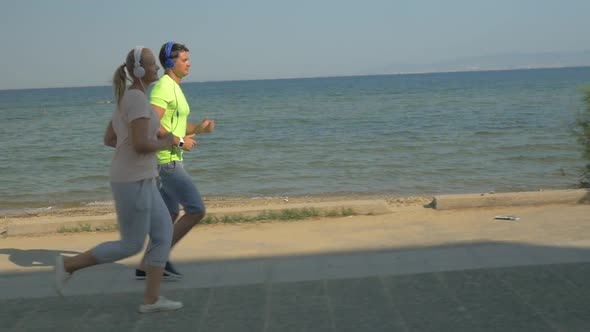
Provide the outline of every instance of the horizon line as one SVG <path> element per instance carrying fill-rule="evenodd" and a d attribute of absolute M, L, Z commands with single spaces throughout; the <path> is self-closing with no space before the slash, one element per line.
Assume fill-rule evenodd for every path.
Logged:
<path fill-rule="evenodd" d="M 237 79 L 203 80 L 198 80 L 186 81 L 182 83 L 196 83 L 200 84 L 205 83 L 220 83 L 237 82 L 260 81 L 285 80 L 298 80 L 313 79 L 336 78 L 358 77 L 379 76 L 412 75 L 444 74 L 459 73 L 490 72 L 517 71 L 551 69 L 584 68 L 590 68 L 590 65 L 581 65 L 569 66 L 551 66 L 529 67 L 506 68 L 474 69 L 445 70 L 435 71 L 415 71 L 388 73 L 359 74 L 347 75 L 310 76 L 293 77 L 271 78 Z M 70 88 L 75 89 L 84 88 L 107 87 L 111 87 L 110 83 L 105 85 L 68 86 L 54 87 L 20 88 L 16 88 L 0 89 L 0 92 L 5 91 L 30 90 L 66 89 Z"/>

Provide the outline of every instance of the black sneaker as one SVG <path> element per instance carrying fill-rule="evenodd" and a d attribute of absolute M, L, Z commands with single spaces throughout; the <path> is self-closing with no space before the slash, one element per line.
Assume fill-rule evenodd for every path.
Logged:
<path fill-rule="evenodd" d="M 181 274 L 174 268 L 170 262 L 167 262 L 163 273 L 163 280 L 170 281 L 177 281 L 181 279 L 182 279 L 182 274 Z M 146 278 L 146 272 L 142 270 L 138 269 L 135 269 L 135 278 L 138 280 L 145 280 Z"/>
<path fill-rule="evenodd" d="M 169 274 L 171 278 L 172 277 L 178 279 L 182 279 L 183 275 L 179 272 L 176 269 L 172 264 L 171 262 L 167 261 L 164 270 L 164 274 Z"/>

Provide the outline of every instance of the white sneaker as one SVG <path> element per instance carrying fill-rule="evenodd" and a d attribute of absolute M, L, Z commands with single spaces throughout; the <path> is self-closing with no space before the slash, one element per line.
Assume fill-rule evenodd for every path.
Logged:
<path fill-rule="evenodd" d="M 55 275 L 55 287 L 57 292 L 60 296 L 64 296 L 63 291 L 67 282 L 70 278 L 71 274 L 66 272 L 65 270 L 63 258 L 60 254 L 56 258 L 56 262 L 54 267 Z"/>
<path fill-rule="evenodd" d="M 139 306 L 139 313 L 148 313 L 164 311 L 168 311 L 175 310 L 179 309 L 183 307 L 183 303 L 169 300 L 162 296 L 161 295 L 156 303 L 152 304 L 143 304 Z"/>

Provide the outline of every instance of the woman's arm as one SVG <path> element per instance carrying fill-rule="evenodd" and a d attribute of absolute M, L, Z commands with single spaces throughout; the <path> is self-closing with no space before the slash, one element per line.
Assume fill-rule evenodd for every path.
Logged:
<path fill-rule="evenodd" d="M 162 119 L 166 111 L 164 108 L 152 104 L 153 107 L 156 111 L 158 115 L 160 120 Z M 158 137 L 162 137 L 167 134 L 169 133 L 162 125 L 160 122 L 160 127 L 158 133 Z M 178 137 L 173 136 L 174 140 L 174 144 L 177 145 L 179 144 L 180 138 Z"/>
<path fill-rule="evenodd" d="M 155 110 L 158 115 L 160 120 L 162 119 L 166 111 L 164 108 L 152 104 L 152 106 Z M 158 132 L 158 136 L 162 136 L 169 132 L 160 124 L 160 127 Z"/>
<path fill-rule="evenodd" d="M 167 132 L 162 136 L 158 136 L 158 138 L 151 138 L 148 134 L 148 130 L 149 118 L 138 118 L 131 121 L 129 129 L 130 129 L 130 136 L 131 144 L 135 151 L 139 153 L 149 153 L 170 148 L 170 147 L 175 145 L 173 135 Z"/>
<path fill-rule="evenodd" d="M 116 134 L 112 125 L 112 121 L 109 121 L 109 123 L 106 129 L 104 136 L 103 141 L 106 146 L 115 147 L 117 142 L 117 138 Z"/>

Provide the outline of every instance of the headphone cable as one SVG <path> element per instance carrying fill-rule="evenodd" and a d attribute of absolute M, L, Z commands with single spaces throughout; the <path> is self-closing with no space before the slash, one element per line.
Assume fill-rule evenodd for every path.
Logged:
<path fill-rule="evenodd" d="M 172 115 L 171 120 L 171 133 L 174 134 L 174 132 L 176 129 L 179 123 L 179 109 L 178 100 L 176 92 L 176 84 L 174 84 L 175 82 L 173 81 L 173 90 L 175 98 L 176 112 L 177 120 L 176 127 L 175 125 L 173 129 L 172 127 L 174 124 L 174 114 Z M 171 147 L 170 150 L 170 158 L 169 163 L 173 162 L 172 161 L 172 157 L 173 151 L 175 148 L 176 147 Z"/>

